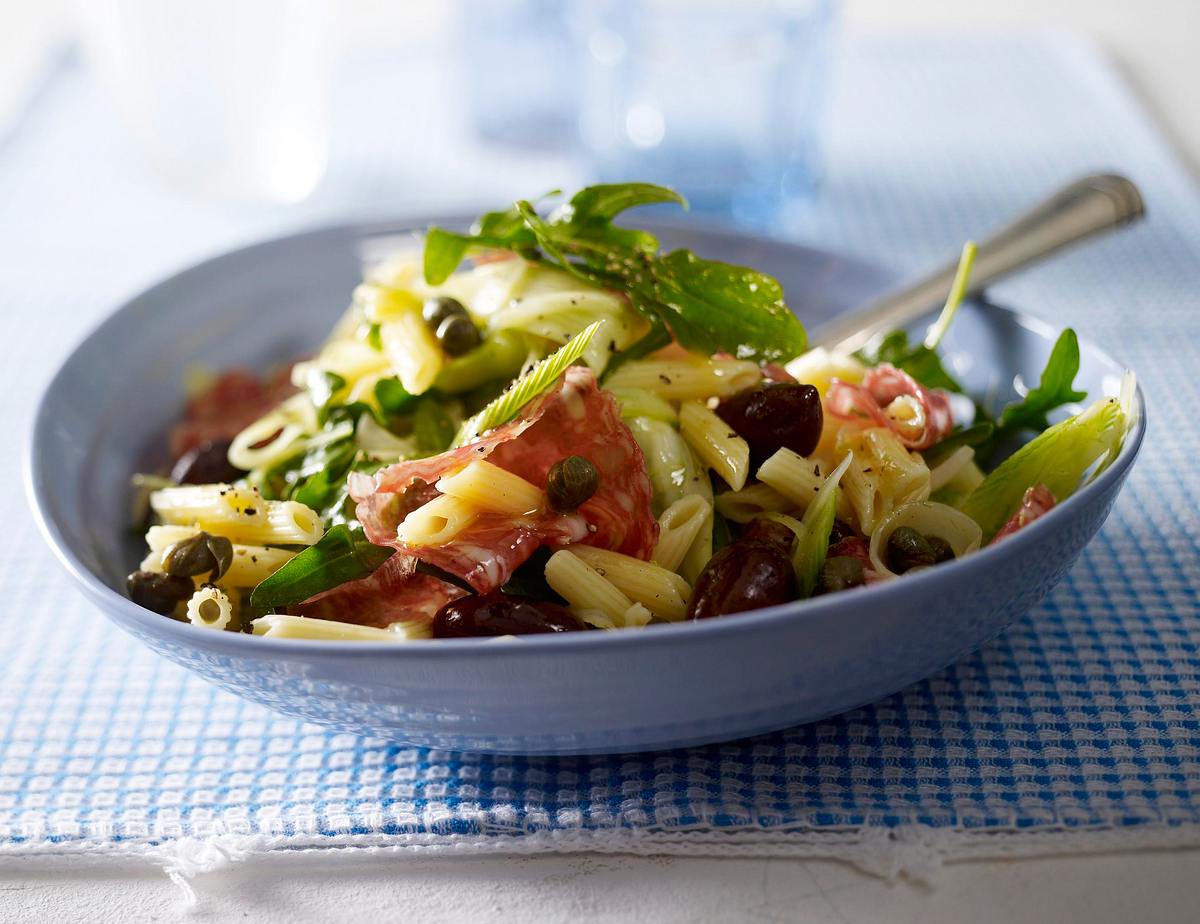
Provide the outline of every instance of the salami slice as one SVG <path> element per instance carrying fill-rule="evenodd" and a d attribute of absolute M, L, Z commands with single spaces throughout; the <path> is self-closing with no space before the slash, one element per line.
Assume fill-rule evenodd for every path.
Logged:
<path fill-rule="evenodd" d="M 291 614 L 383 628 L 400 621 L 430 621 L 443 605 L 466 594 L 461 588 L 428 574 L 416 573 L 416 559 L 394 555 L 370 576 L 340 585 L 290 608 Z"/>
<path fill-rule="evenodd" d="M 398 463 L 372 476 L 352 474 L 349 485 L 359 519 L 372 542 L 397 547 L 400 556 L 416 557 L 464 579 L 482 593 L 500 587 L 539 545 L 561 546 L 580 541 L 648 560 L 657 540 L 658 526 L 650 509 L 651 489 L 643 457 L 611 396 L 600 390 L 593 373 L 584 367 L 571 367 L 556 388 L 529 405 L 521 417 L 490 432 L 473 443 L 424 460 Z M 549 469 L 560 459 L 572 454 L 586 456 L 600 472 L 599 488 L 575 515 L 565 516 L 548 511 L 534 517 L 516 518 L 485 513 L 449 543 L 441 546 L 408 547 L 396 541 L 396 530 L 405 515 L 437 495 L 430 487 L 441 477 L 457 471 L 476 459 L 486 459 L 534 484 L 544 485 Z"/>
<path fill-rule="evenodd" d="M 860 386 L 834 378 L 826 395 L 826 410 L 830 415 L 844 420 L 859 421 L 869 426 L 889 427 L 906 447 L 918 450 L 927 449 L 946 437 L 953 428 L 954 423 L 948 396 L 943 391 L 927 389 L 905 372 L 886 362 L 867 371 Z M 897 400 L 907 403 L 907 418 L 887 412 Z"/>
<path fill-rule="evenodd" d="M 1017 510 L 992 539 L 993 543 L 1017 531 L 1042 516 L 1056 505 L 1056 500 L 1046 485 L 1040 483 L 1027 489 Z"/>

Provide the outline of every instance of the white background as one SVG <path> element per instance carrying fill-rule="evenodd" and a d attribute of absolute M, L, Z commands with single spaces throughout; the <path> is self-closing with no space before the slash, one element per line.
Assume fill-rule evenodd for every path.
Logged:
<path fill-rule="evenodd" d="M 274 921 L 335 920 L 528 921 L 625 920 L 704 921 L 918 922 L 999 921 L 1180 922 L 1200 920 L 1200 851 L 1181 851 L 963 864 L 948 866 L 935 884 L 887 883 L 837 863 L 782 860 L 647 859 L 614 857 L 549 857 L 496 859 L 290 855 L 204 875 L 195 882 L 201 900 L 190 919 Z M 853 31 L 938 32 L 1064 28 L 1092 35 L 1108 52 L 1193 168 L 1200 168 L 1200 1 L 1191 0 L 851 0 L 844 5 L 844 27 Z M 183 911 L 179 892 L 160 872 L 142 866 L 0 859 L 0 922 L 67 920 L 110 921 L 173 920 Z M 44 66 L 46 50 L 69 33 L 73 14 L 66 0 L 0 1 L 0 139 Z M 377 36 L 420 33 L 437 16 L 431 3 L 344 2 L 347 38 L 379 40 Z"/>

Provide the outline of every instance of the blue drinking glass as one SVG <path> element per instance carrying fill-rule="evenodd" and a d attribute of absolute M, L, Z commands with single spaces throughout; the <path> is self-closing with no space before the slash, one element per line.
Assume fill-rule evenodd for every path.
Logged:
<path fill-rule="evenodd" d="M 520 148 L 563 151 L 573 148 L 577 139 L 578 67 L 567 25 L 566 9 L 560 0 L 464 0 L 460 3 L 463 64 L 467 85 L 467 97 L 476 131 L 483 140 Z"/>
<path fill-rule="evenodd" d="M 833 15 L 833 0 L 748 0 L 738 3 L 703 0 L 575 0 L 569 6 L 569 21 L 581 73 L 581 139 L 591 171 L 602 181 L 647 180 L 672 186 L 688 196 L 694 210 L 726 216 L 747 224 L 768 224 L 783 204 L 811 193 L 818 176 L 818 123 L 827 88 Z"/>

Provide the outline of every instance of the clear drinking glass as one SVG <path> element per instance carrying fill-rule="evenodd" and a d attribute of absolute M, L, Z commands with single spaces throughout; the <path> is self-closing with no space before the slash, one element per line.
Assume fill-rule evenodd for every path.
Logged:
<path fill-rule="evenodd" d="M 325 172 L 329 144 L 333 48 L 330 0 L 205 0 L 195 3 L 154 0 L 81 0 L 82 37 L 89 59 L 123 121 L 161 171 L 197 191 L 233 197 L 288 202 L 304 199 L 316 186 Z"/>
<path fill-rule="evenodd" d="M 766 222 L 781 204 L 812 189 L 818 170 L 818 119 L 826 91 L 830 53 L 832 0 L 743 0 L 737 3 L 714 0 L 578 0 L 571 6 L 571 23 L 583 69 L 581 135 L 593 171 L 604 181 L 636 179 L 666 183 L 686 194 L 695 210 L 722 213 L 750 223 Z"/>

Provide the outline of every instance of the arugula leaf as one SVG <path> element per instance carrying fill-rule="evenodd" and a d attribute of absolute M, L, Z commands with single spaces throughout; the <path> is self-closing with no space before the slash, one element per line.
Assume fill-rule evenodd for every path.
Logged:
<path fill-rule="evenodd" d="M 362 414 L 369 414 L 381 427 L 386 427 L 387 422 L 384 416 L 374 407 L 361 400 L 347 404 L 333 405 L 328 408 L 325 422 L 327 427 L 346 422 L 356 425 Z"/>
<path fill-rule="evenodd" d="M 1058 338 L 1042 373 L 1039 385 L 1028 392 L 1024 399 L 1007 405 L 998 419 L 992 418 L 982 406 L 976 403 L 976 422 L 993 424 L 993 432 L 990 437 L 975 443 L 977 460 L 986 468 L 987 462 L 1000 450 L 1015 443 L 1022 432 L 1032 430 L 1041 432 L 1049 428 L 1048 413 L 1064 404 L 1086 399 L 1086 393 L 1073 389 L 1073 381 L 1078 372 L 1080 359 L 1077 338 L 1074 331 L 1068 327 Z M 939 449 L 942 444 L 938 444 L 931 451 Z"/>
<path fill-rule="evenodd" d="M 620 213 L 637 206 L 660 203 L 673 203 L 688 207 L 685 198 L 677 192 L 669 188 L 647 183 L 622 183 L 618 184 L 598 184 L 582 189 L 575 194 L 564 209 L 561 217 L 577 225 L 597 222 L 608 223 Z"/>
<path fill-rule="evenodd" d="M 339 504 L 342 490 L 345 486 L 346 476 L 356 455 L 352 439 L 348 440 L 345 444 L 329 455 L 324 466 L 298 483 L 291 493 L 291 499 L 301 503 L 325 517 L 331 509 Z"/>
<path fill-rule="evenodd" d="M 1087 397 L 1087 393 L 1073 389 L 1073 383 L 1080 367 L 1080 355 L 1077 337 L 1072 328 L 1066 328 L 1057 340 L 1041 376 L 1039 385 L 1028 392 L 1023 400 L 1007 405 L 1000 415 L 1000 427 L 1012 431 L 1024 429 L 1042 431 L 1049 427 L 1047 413 L 1065 404 L 1081 401 Z"/>
<path fill-rule="evenodd" d="M 251 594 L 250 603 L 252 607 L 270 610 L 300 603 L 321 592 L 345 583 L 368 576 L 388 559 L 396 550 L 368 543 L 360 531 L 351 531 L 345 524 L 333 527 L 314 545 L 299 553 L 276 572 L 256 586 Z"/>
<path fill-rule="evenodd" d="M 429 284 L 438 285 L 452 274 L 462 262 L 472 241 L 472 237 L 434 227 L 426 232 L 423 260 L 424 276 Z"/>
<path fill-rule="evenodd" d="M 345 387 L 347 383 L 345 378 L 336 373 L 318 368 L 313 368 L 306 377 L 305 386 L 316 409 L 318 422 L 323 424 L 327 419 L 335 395 Z"/>
<path fill-rule="evenodd" d="M 957 449 L 962 446 L 971 446 L 979 450 L 980 447 L 989 446 L 993 443 L 996 427 L 994 423 L 988 420 L 983 420 L 968 427 L 958 427 L 945 438 L 921 453 L 927 466 L 932 469 L 946 459 Z"/>
<path fill-rule="evenodd" d="M 557 242 L 553 228 L 538 215 L 532 204 L 523 199 L 515 203 L 515 207 L 539 246 L 550 260 L 586 284 L 592 281 L 586 272 L 567 259 Z"/>
<path fill-rule="evenodd" d="M 434 228 L 426 239 L 425 272 L 429 284 L 442 283 L 472 247 L 500 247 L 557 267 L 594 286 L 626 293 L 636 309 L 653 323 L 651 345 L 671 334 L 686 348 L 707 353 L 723 352 L 760 361 L 787 360 L 802 352 L 807 342 L 801 325 L 784 303 L 781 288 L 773 278 L 751 269 L 701 259 L 685 249 L 659 256 L 657 240 L 650 233 L 612 225 L 612 219 L 633 206 L 668 202 L 686 205 L 685 200 L 672 190 L 650 183 L 596 185 L 582 190 L 545 220 L 528 201 L 520 200 L 509 211 L 488 213 L 480 220 L 471 236 Z"/>
<path fill-rule="evenodd" d="M 963 391 L 961 384 L 946 371 L 937 352 L 921 344 L 910 346 L 907 332 L 897 329 L 885 336 L 872 356 L 861 350 L 857 355 L 865 364 L 874 365 L 886 362 L 906 372 L 928 389 L 940 388 L 959 393 Z"/>
<path fill-rule="evenodd" d="M 803 329 L 784 302 L 782 288 L 774 278 L 752 269 L 702 259 L 687 250 L 677 250 L 651 263 L 655 296 L 660 304 L 659 315 L 685 347 L 710 353 L 724 350 L 743 360 L 753 358 L 769 361 L 792 358 L 805 350 L 806 339 Z"/>
<path fill-rule="evenodd" d="M 976 402 L 976 425 L 957 431 L 924 454 L 930 465 L 935 464 L 960 445 L 970 445 L 976 448 L 977 459 L 984 462 L 1021 430 L 1045 431 L 1049 424 L 1047 414 L 1060 406 L 1086 399 L 1086 393 L 1073 389 L 1073 381 L 1079 370 L 1080 357 L 1076 333 L 1068 327 L 1058 338 L 1037 386 L 1021 400 L 1006 406 L 997 420 Z M 870 365 L 886 362 L 906 372 L 924 386 L 962 393 L 962 385 L 946 371 L 937 349 L 965 297 L 977 249 L 973 242 L 966 242 L 952 286 L 943 310 L 921 344 L 911 345 L 904 330 L 892 331 L 879 342 L 873 353 L 859 351 L 858 358 Z"/>
<path fill-rule="evenodd" d="M 598 185 L 582 189 L 564 206 L 552 216 L 552 221 L 569 223 L 574 238 L 593 245 L 607 245 L 652 254 L 658 251 L 658 238 L 646 231 L 612 226 L 612 219 L 625 210 L 642 205 L 673 203 L 687 209 L 687 202 L 680 194 L 668 188 L 646 183 L 626 183 Z"/>
<path fill-rule="evenodd" d="M 374 395 L 381 409 L 387 414 L 395 415 L 407 413 L 412 410 L 417 401 L 417 397 L 408 392 L 397 378 L 382 378 L 376 382 L 374 389 Z"/>
<path fill-rule="evenodd" d="M 886 362 L 906 372 L 927 388 L 940 388 L 959 393 L 963 391 L 962 387 L 946 370 L 936 351 L 966 296 L 970 275 L 978 249 L 974 242 L 968 241 L 964 246 L 952 285 L 945 304 L 937 320 L 931 325 L 923 342 L 916 345 L 910 345 L 907 333 L 901 330 L 892 331 L 884 337 L 872 355 L 862 350 L 856 355 L 869 366 Z"/>
<path fill-rule="evenodd" d="M 551 554 L 551 550 L 545 546 L 539 546 L 527 561 L 514 570 L 508 581 L 500 588 L 504 594 L 515 595 L 566 605 L 567 601 L 551 588 L 545 578 L 545 565 Z"/>
<path fill-rule="evenodd" d="M 712 512 L 713 524 L 712 546 L 714 554 L 721 549 L 733 542 L 732 530 L 728 519 L 714 508 Z"/>
<path fill-rule="evenodd" d="M 413 418 L 413 433 L 416 439 L 418 448 L 421 452 L 432 454 L 441 452 L 449 447 L 455 436 L 455 424 L 436 397 L 424 397 L 417 402 Z"/>
<path fill-rule="evenodd" d="M 587 327 L 554 353 L 539 362 L 527 373 L 515 382 L 504 392 L 475 415 L 463 423 L 452 445 L 461 446 L 486 431 L 501 425 L 516 417 L 522 407 L 553 385 L 569 366 L 580 358 L 602 322 L 596 321 Z"/>
<path fill-rule="evenodd" d="M 515 206 L 505 210 L 484 213 L 471 229 L 474 236 L 508 241 L 515 246 L 531 246 L 533 241 L 517 208 Z"/>

